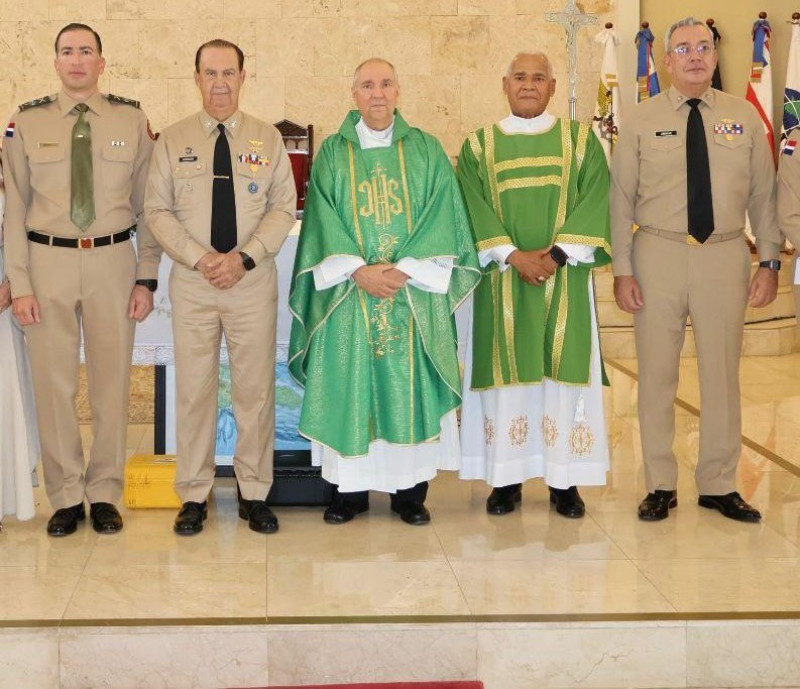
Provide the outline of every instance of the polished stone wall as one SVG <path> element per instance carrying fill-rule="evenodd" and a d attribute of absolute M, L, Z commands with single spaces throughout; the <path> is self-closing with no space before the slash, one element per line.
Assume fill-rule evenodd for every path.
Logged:
<path fill-rule="evenodd" d="M 470 130 L 508 114 L 500 79 L 513 55 L 521 50 L 541 50 L 551 55 L 559 84 L 551 109 L 556 115 L 567 115 L 567 65 L 563 28 L 545 21 L 545 12 L 563 9 L 567 0 L 0 0 L 0 116 L 8 119 L 18 104 L 59 90 L 53 67 L 53 40 L 58 30 L 69 21 L 83 21 L 97 29 L 103 40 L 107 66 L 101 89 L 140 100 L 156 131 L 198 109 L 201 102 L 192 77 L 195 48 L 210 38 L 223 37 L 240 44 L 246 55 L 247 80 L 242 103 L 243 109 L 270 122 L 285 118 L 301 123 L 314 123 L 321 138 L 336 130 L 351 102 L 349 94 L 353 68 L 368 56 L 384 56 L 396 65 L 402 82 L 400 107 L 411 122 L 439 137 L 448 153 L 454 156 Z M 583 0 L 584 10 L 600 15 L 600 25 L 579 31 L 579 118 L 589 119 L 594 105 L 601 51 L 592 38 L 607 20 L 616 21 L 620 0 Z"/>

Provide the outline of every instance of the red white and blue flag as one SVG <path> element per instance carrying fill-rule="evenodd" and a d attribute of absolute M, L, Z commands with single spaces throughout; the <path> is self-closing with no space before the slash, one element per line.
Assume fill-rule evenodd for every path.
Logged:
<path fill-rule="evenodd" d="M 786 148 L 788 148 L 787 141 L 791 133 L 795 131 L 800 131 L 800 20 L 794 18 L 792 22 L 790 43 L 785 86 L 781 138 L 784 153 L 791 155 L 792 151 L 787 153 Z"/>
<path fill-rule="evenodd" d="M 635 40 L 638 55 L 637 64 L 637 102 L 642 102 L 660 93 L 660 89 L 657 72 L 652 54 L 652 44 L 655 38 L 648 26 L 643 25 L 637 34 Z"/>
<path fill-rule="evenodd" d="M 753 47 L 753 54 L 750 77 L 745 98 L 754 105 L 762 121 L 767 140 L 774 157 L 775 147 L 774 129 L 772 122 L 772 86 L 771 59 L 769 43 L 771 28 L 767 19 L 762 17 L 755 22 L 752 29 Z"/>

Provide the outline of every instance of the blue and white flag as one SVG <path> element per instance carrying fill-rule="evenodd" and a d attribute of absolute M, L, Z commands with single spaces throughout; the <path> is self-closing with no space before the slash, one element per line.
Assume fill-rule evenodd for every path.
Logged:
<path fill-rule="evenodd" d="M 635 39 L 638 54 L 637 65 L 637 102 L 641 102 L 660 93 L 660 89 L 657 72 L 652 54 L 652 44 L 654 40 L 654 36 L 645 22 Z"/>

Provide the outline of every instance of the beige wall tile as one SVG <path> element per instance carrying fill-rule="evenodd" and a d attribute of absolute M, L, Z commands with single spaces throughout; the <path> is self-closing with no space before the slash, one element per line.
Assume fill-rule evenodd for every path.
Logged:
<path fill-rule="evenodd" d="M 29 0 L 25 6 L 25 16 L 28 21 L 39 20 L 43 20 L 48 18 L 48 0 Z M 0 0 L 0 22 L 11 21 L 17 22 L 20 18 L 20 4 L 19 0 Z"/>
<path fill-rule="evenodd" d="M 60 20 L 66 23 L 74 21 L 78 21 L 82 23 L 88 23 L 106 18 L 106 0 L 49 0 L 48 5 L 48 17 L 52 20 Z"/>
<path fill-rule="evenodd" d="M 389 16 L 454 15 L 458 13 L 458 0 L 343 0 L 343 12 L 355 17 L 372 16 Z"/>
<path fill-rule="evenodd" d="M 512 15 L 517 14 L 517 0 L 458 0 L 458 15 Z"/>
<path fill-rule="evenodd" d="M 223 6 L 225 18 L 246 18 L 250 19 L 261 18 L 277 18 L 281 17 L 282 11 L 282 0 L 224 0 Z"/>
<path fill-rule="evenodd" d="M 490 53 L 490 18 L 483 16 L 458 16 L 454 17 L 435 17 L 431 18 L 432 46 L 432 73 L 450 75 L 471 72 L 482 72 L 486 67 Z"/>
<path fill-rule="evenodd" d="M 112 19 L 140 19 L 147 20 L 170 19 L 191 19 L 200 18 L 207 19 L 223 17 L 223 3 L 217 0 L 107 0 L 107 18 Z"/>
<path fill-rule="evenodd" d="M 284 17 L 308 17 L 331 16 L 341 16 L 343 13 L 343 8 L 344 0 L 292 0 L 289 2 L 283 1 L 282 13 Z"/>

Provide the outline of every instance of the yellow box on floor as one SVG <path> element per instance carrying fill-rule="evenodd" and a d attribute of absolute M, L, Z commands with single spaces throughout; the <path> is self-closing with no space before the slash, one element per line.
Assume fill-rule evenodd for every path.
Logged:
<path fill-rule="evenodd" d="M 181 508 L 181 502 L 173 488 L 176 468 L 175 455 L 133 455 L 127 461 L 125 471 L 124 496 L 124 505 L 129 508 Z"/>

